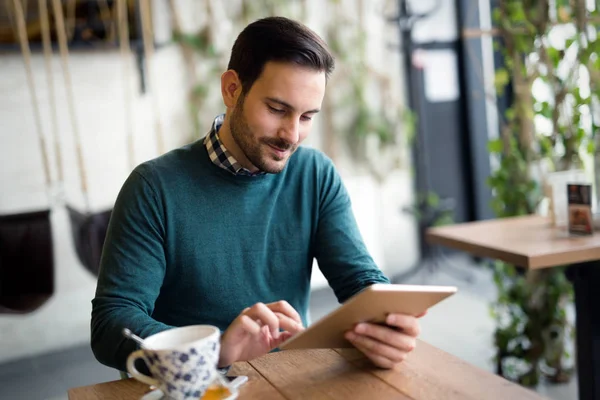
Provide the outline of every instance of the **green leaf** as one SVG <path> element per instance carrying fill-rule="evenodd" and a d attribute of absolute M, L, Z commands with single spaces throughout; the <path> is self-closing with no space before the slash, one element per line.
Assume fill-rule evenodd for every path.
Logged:
<path fill-rule="evenodd" d="M 547 137 L 542 135 L 538 135 L 538 142 L 540 146 L 540 155 L 545 158 L 547 157 L 551 157 L 553 153 L 553 149 L 551 140 Z"/>
<path fill-rule="evenodd" d="M 498 154 L 502 153 L 504 148 L 503 141 L 500 139 L 495 139 L 488 142 L 488 149 L 490 153 L 494 154 Z"/>
<path fill-rule="evenodd" d="M 512 109 L 507 109 L 505 113 L 505 116 L 508 121 L 511 122 L 513 121 L 515 117 L 515 113 L 514 109 L 510 108 Z"/>
<path fill-rule="evenodd" d="M 550 46 L 547 50 L 549 58 L 554 66 L 557 66 L 561 59 L 561 52 L 557 49 L 551 47 Z"/>
<path fill-rule="evenodd" d="M 595 154 L 595 144 L 592 140 L 588 141 L 586 150 L 588 154 L 593 155 Z"/>
<path fill-rule="evenodd" d="M 503 16 L 502 12 L 500 8 L 497 7 L 493 9 L 493 18 L 494 22 L 498 23 L 502 23 L 503 21 Z"/>
<path fill-rule="evenodd" d="M 209 90 L 209 89 L 208 85 L 201 84 L 197 84 L 192 90 L 193 95 L 198 97 L 203 98 L 208 94 Z"/>
<path fill-rule="evenodd" d="M 545 117 L 545 118 L 552 119 L 553 109 L 551 105 L 547 102 L 546 101 L 541 103 L 541 111 L 538 113 L 541 115 Z"/>
<path fill-rule="evenodd" d="M 495 71 L 495 80 L 494 82 L 496 91 L 499 95 L 503 93 L 506 86 L 510 81 L 510 76 L 507 69 L 502 68 Z"/>

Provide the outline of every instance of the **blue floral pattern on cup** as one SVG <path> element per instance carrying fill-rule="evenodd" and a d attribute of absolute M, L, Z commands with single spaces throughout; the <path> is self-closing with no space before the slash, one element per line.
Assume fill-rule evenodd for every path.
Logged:
<path fill-rule="evenodd" d="M 219 334 L 204 338 L 200 341 L 191 343 L 187 346 L 177 346 L 173 349 L 162 349 L 156 350 L 144 349 L 132 354 L 130 358 L 136 355 L 144 360 L 161 390 L 169 399 L 180 400 L 198 400 L 205 392 L 210 385 L 214 383 L 218 373 L 216 368 L 220 350 Z M 140 378 L 130 370 L 134 378 L 147 382 L 144 378 Z"/>

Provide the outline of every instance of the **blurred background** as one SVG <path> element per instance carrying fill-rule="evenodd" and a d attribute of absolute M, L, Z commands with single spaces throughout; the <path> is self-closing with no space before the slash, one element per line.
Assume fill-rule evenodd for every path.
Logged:
<path fill-rule="evenodd" d="M 98 260 L 110 211 L 121 185 L 135 165 L 205 136 L 215 115 L 223 112 L 219 83 L 236 36 L 249 22 L 270 15 L 283 15 L 303 22 L 327 40 L 338 65 L 330 80 L 324 105 L 305 144 L 323 151 L 334 160 L 352 197 L 354 212 L 368 248 L 381 269 L 396 282 L 457 285 L 461 291 L 434 309 L 423 319 L 423 339 L 482 368 L 497 373 L 498 333 L 517 339 L 525 333 L 506 329 L 493 306 L 518 306 L 529 294 L 505 304 L 499 300 L 508 289 L 494 280 L 494 274 L 511 268 L 428 245 L 423 236 L 430 226 L 553 211 L 545 184 L 559 171 L 593 184 L 600 174 L 595 174 L 600 63 L 597 42 L 598 4 L 591 0 L 41 0 L 0 0 L 0 398 L 64 399 L 70 387 L 118 379 L 118 372 L 96 363 L 89 347 L 91 301 L 95 290 Z M 577 399 L 574 365 L 572 288 L 564 283 L 557 287 L 563 297 L 559 347 L 561 374 L 543 368 L 538 380 L 523 380 L 533 361 L 520 356 L 506 358 L 504 376 L 556 399 Z M 315 263 L 311 312 L 313 322 L 338 305 Z"/>

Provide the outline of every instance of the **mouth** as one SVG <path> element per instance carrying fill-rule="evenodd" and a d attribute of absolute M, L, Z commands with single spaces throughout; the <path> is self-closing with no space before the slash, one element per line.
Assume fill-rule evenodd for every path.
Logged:
<path fill-rule="evenodd" d="M 284 157 L 289 151 L 289 149 L 282 149 L 280 148 L 269 144 L 268 146 L 269 146 L 278 157 Z"/>

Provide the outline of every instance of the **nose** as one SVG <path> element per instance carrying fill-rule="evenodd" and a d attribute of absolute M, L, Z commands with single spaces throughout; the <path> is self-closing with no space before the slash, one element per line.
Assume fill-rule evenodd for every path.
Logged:
<path fill-rule="evenodd" d="M 286 118 L 282 124 L 279 130 L 278 134 L 279 138 L 284 140 L 290 144 L 296 144 L 299 140 L 300 122 L 298 118 L 290 117 L 292 118 Z"/>

